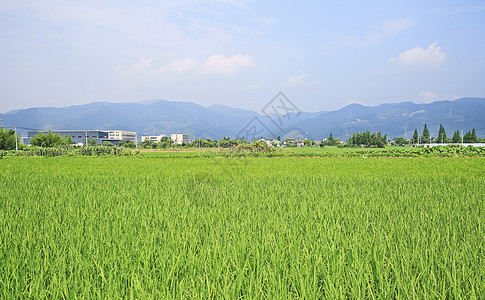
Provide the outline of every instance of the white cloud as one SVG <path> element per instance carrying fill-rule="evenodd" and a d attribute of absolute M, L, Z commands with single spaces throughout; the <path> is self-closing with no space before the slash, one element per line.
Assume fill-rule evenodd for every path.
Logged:
<path fill-rule="evenodd" d="M 226 56 L 217 54 L 209 57 L 202 67 L 203 73 L 227 76 L 230 76 L 234 75 L 241 70 L 253 67 L 254 63 L 252 57 L 249 55 L 244 55 L 240 54 L 232 56 Z"/>
<path fill-rule="evenodd" d="M 199 63 L 196 59 L 192 58 L 186 58 L 188 59 L 180 60 L 176 60 L 171 62 L 167 65 L 161 68 L 164 71 L 179 73 L 184 73 L 197 70 L 199 67 Z"/>
<path fill-rule="evenodd" d="M 148 75 L 157 76 L 167 74 L 186 74 L 188 73 L 229 76 L 233 76 L 243 69 L 252 68 L 254 64 L 251 56 L 238 54 L 233 56 L 213 55 L 208 57 L 205 63 L 201 64 L 200 61 L 194 58 L 189 58 L 171 61 L 167 64 L 160 66 L 156 66 L 153 64 L 154 60 L 153 58 L 143 59 L 139 62 L 135 64 L 129 69 L 128 73 L 143 73 Z"/>
<path fill-rule="evenodd" d="M 290 87 L 294 87 L 302 84 L 308 76 L 308 74 L 306 73 L 300 73 L 302 74 L 298 74 L 290 76 L 285 82 L 285 85 Z"/>
<path fill-rule="evenodd" d="M 199 63 L 196 59 L 192 58 L 188 58 L 181 60 L 175 60 L 167 64 L 160 67 L 153 66 L 154 58 L 150 58 L 146 59 L 142 58 L 141 61 L 135 64 L 129 69 L 128 73 L 143 73 L 147 74 L 158 75 L 168 73 L 184 73 L 192 71 L 196 71 L 199 67 Z"/>
<path fill-rule="evenodd" d="M 245 19 L 249 22 L 264 26 L 269 25 L 273 25 L 276 23 L 276 19 L 272 18 L 258 17 L 248 17 Z"/>
<path fill-rule="evenodd" d="M 438 98 L 437 94 L 434 93 L 429 91 L 421 91 L 418 93 L 418 97 L 419 99 L 430 100 L 434 100 Z"/>
<path fill-rule="evenodd" d="M 459 14 L 475 13 L 485 11 L 485 5 L 480 5 L 471 7 L 463 8 L 459 8 L 454 11 L 454 13 Z"/>
<path fill-rule="evenodd" d="M 438 67 L 446 61 L 446 55 L 438 45 L 436 42 L 426 48 L 418 47 L 405 51 L 401 53 L 396 57 L 390 59 L 390 62 L 399 64 L 405 66 L 410 66 L 433 67 Z"/>
<path fill-rule="evenodd" d="M 241 8 L 247 8 L 247 4 L 253 2 L 253 0 L 219 0 L 214 2 L 219 2 L 223 4 L 237 6 Z"/>
<path fill-rule="evenodd" d="M 139 72 L 151 68 L 151 64 L 153 60 L 153 58 L 144 59 L 144 58 L 138 63 L 134 64 L 130 71 L 133 72 Z"/>
<path fill-rule="evenodd" d="M 374 46 L 380 43 L 385 39 L 392 37 L 414 26 L 417 22 L 416 20 L 409 18 L 397 18 L 395 19 L 385 20 L 378 22 L 376 28 L 367 32 L 367 33 L 361 36 L 355 35 L 338 35 L 335 40 L 325 44 L 327 48 L 337 49 L 344 48 L 357 48 Z"/>
<path fill-rule="evenodd" d="M 416 20 L 409 18 L 401 18 L 397 19 L 385 20 L 379 23 L 379 31 L 383 37 L 393 36 L 398 34 L 401 32 L 414 26 L 417 22 Z"/>

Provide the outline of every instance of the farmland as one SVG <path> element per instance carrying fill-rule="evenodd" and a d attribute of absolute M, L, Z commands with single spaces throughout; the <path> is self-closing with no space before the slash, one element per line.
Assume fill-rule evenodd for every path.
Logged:
<path fill-rule="evenodd" d="M 0 161 L 0 298 L 208 298 L 213 297 L 240 298 L 485 298 L 485 158 L 378 158 L 220 157 L 206 157 L 143 153 L 135 157 L 10 157 Z"/>

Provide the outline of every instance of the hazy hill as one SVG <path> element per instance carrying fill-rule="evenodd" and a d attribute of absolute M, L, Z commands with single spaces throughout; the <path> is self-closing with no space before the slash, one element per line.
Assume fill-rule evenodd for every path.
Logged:
<path fill-rule="evenodd" d="M 444 125 L 448 135 L 452 135 L 454 130 L 470 130 L 476 127 L 478 136 L 485 136 L 485 98 L 465 98 L 454 101 L 439 101 L 427 104 L 418 104 L 411 102 L 384 104 L 374 107 L 352 104 L 336 111 L 312 113 L 304 112 L 297 114 L 293 113 L 279 120 L 273 118 L 273 122 L 268 118 L 253 111 L 228 107 L 223 105 L 214 105 L 206 107 L 193 103 L 162 100 L 150 100 L 137 103 L 118 103 L 98 102 L 81 105 L 56 108 L 52 107 L 34 108 L 13 111 L 0 115 L 6 126 L 19 126 L 36 129 L 119 129 L 136 131 L 139 135 L 181 133 L 188 133 L 191 137 L 216 138 L 227 136 L 234 137 L 255 117 L 270 131 L 260 134 L 269 137 L 269 132 L 276 136 L 308 137 L 314 139 L 326 138 L 330 132 L 336 137 L 344 139 L 354 132 L 367 130 L 387 133 L 390 138 L 400 136 L 410 138 L 415 128 L 421 133 L 424 123 L 427 123 L 432 135 L 436 136 L 440 124 Z"/>
<path fill-rule="evenodd" d="M 427 123 L 431 134 L 437 136 L 440 124 L 442 123 L 450 137 L 456 129 L 468 131 L 475 127 L 479 136 L 485 136 L 485 98 L 463 98 L 455 101 L 438 101 L 427 104 L 418 104 L 411 102 L 407 102 L 391 104 L 384 104 L 374 107 L 370 107 L 357 104 L 352 104 L 336 111 L 329 112 L 316 118 L 302 121 L 284 129 L 288 132 L 298 130 L 305 133 L 305 135 L 316 138 L 321 137 L 326 137 L 331 133 L 336 137 L 345 139 L 354 132 L 367 130 L 374 131 L 380 131 L 390 138 L 400 136 L 410 138 L 416 127 L 421 135 L 425 123 Z"/>

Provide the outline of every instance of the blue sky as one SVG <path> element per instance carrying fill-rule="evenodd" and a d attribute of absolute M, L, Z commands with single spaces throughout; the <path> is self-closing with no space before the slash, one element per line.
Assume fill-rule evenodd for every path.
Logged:
<path fill-rule="evenodd" d="M 76 105 L 95 101 L 134 102 L 149 99 L 162 99 L 193 102 L 203 105 L 220 104 L 259 111 L 278 91 L 282 91 L 303 111 L 316 111 L 338 109 L 350 103 L 370 105 L 405 101 L 426 102 L 471 96 L 485 97 L 485 1 L 247 1 L 243 0 L 117 1 L 7 1 L 0 2 L 0 112 L 29 107 Z"/>

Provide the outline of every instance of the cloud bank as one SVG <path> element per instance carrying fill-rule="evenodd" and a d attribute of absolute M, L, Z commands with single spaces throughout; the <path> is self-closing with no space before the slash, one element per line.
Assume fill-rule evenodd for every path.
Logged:
<path fill-rule="evenodd" d="M 206 75 L 228 77 L 237 75 L 240 71 L 254 67 L 255 64 L 251 55 L 244 55 L 240 54 L 229 56 L 217 54 L 209 56 L 203 63 L 194 58 L 189 58 L 178 60 L 174 60 L 160 67 L 154 67 L 155 58 L 144 58 L 132 66 L 128 73 L 149 73 L 153 75 L 176 74 L 184 74 L 191 73 L 199 75 Z"/>
<path fill-rule="evenodd" d="M 442 51 L 441 46 L 440 48 L 436 42 L 426 48 L 418 47 L 405 51 L 401 53 L 396 57 L 390 59 L 390 63 L 395 63 L 404 66 L 410 66 L 433 67 L 437 67 L 441 65 L 445 62 L 447 58 L 445 52 Z"/>

